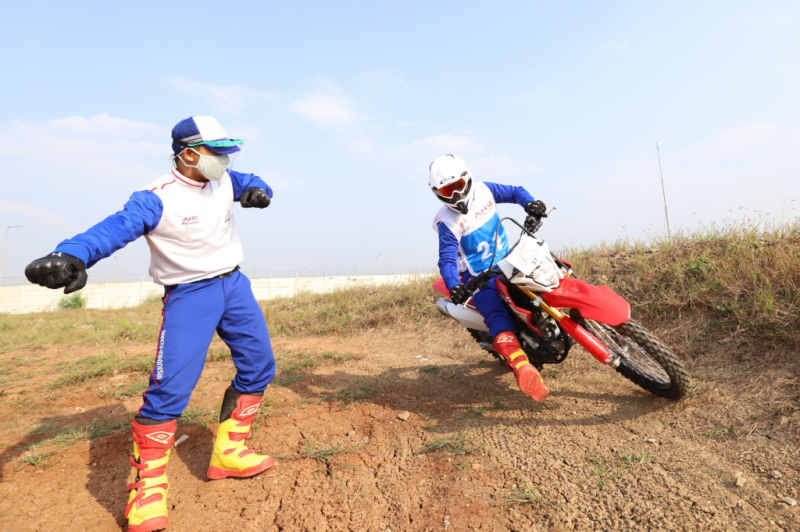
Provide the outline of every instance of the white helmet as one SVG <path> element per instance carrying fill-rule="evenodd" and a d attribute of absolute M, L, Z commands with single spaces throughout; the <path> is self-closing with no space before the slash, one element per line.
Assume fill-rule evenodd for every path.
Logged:
<path fill-rule="evenodd" d="M 461 214 L 466 214 L 474 196 L 474 191 L 472 187 L 472 179 L 469 169 L 464 161 L 452 154 L 445 154 L 433 160 L 429 166 L 429 185 L 437 198 L 444 202 L 447 207 Z"/>

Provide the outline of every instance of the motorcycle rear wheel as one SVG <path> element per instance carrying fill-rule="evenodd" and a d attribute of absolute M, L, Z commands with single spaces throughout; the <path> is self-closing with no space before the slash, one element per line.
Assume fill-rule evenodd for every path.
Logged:
<path fill-rule="evenodd" d="M 653 394 L 675 400 L 679 400 L 686 395 L 689 387 L 690 379 L 683 361 L 654 335 L 635 321 L 631 320 L 615 327 L 587 319 L 580 318 L 580 323 L 603 343 L 607 349 L 619 357 L 620 363 L 615 369 L 629 380 Z"/>

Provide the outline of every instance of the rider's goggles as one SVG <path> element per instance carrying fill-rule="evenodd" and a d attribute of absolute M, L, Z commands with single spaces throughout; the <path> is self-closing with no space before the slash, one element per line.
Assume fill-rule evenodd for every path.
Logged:
<path fill-rule="evenodd" d="M 457 194 L 463 194 L 467 190 L 469 183 L 465 177 L 462 177 L 458 180 L 438 188 L 434 188 L 434 192 L 439 196 L 445 199 L 452 199 Z"/>

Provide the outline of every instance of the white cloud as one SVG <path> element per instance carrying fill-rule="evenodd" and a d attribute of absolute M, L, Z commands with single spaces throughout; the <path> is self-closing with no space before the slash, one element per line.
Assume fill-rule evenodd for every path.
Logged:
<path fill-rule="evenodd" d="M 340 91 L 333 89 L 315 91 L 294 101 L 291 106 L 291 110 L 321 126 L 339 126 L 351 124 L 360 117 L 351 102 Z"/>
<path fill-rule="evenodd" d="M 351 153 L 371 158 L 377 154 L 378 150 L 378 146 L 374 139 L 367 137 L 360 137 L 351 141 L 347 144 L 347 148 Z"/>
<path fill-rule="evenodd" d="M 234 114 L 240 114 L 258 106 L 275 101 L 277 97 L 277 93 L 273 91 L 264 91 L 240 85 L 222 85 L 191 80 L 180 76 L 169 76 L 168 81 L 169 85 L 176 91 L 202 100 L 210 107 L 217 111 L 228 112 Z"/>
<path fill-rule="evenodd" d="M 171 152 L 168 140 L 168 128 L 157 124 L 138 122 L 103 113 L 88 117 L 75 116 L 50 120 L 45 122 L 17 121 L 0 125 L 0 141 L 5 145 L 14 145 L 16 149 L 6 154 L 7 163 L 19 173 L 36 172 L 38 181 L 45 182 L 50 180 L 84 182 L 135 180 L 150 179 L 156 171 L 163 171 L 167 157 Z"/>
<path fill-rule="evenodd" d="M 515 159 L 507 155 L 486 155 L 476 157 L 470 161 L 474 174 L 485 178 L 489 180 L 497 178 L 522 178 L 541 173 L 542 169 L 532 162 Z"/>
<path fill-rule="evenodd" d="M 52 120 L 47 123 L 57 132 L 77 133 L 92 136 L 112 137 L 117 138 L 123 137 L 134 138 L 163 135 L 165 129 L 157 124 L 136 121 L 124 118 L 111 116 L 107 112 L 88 117 L 74 116 Z"/>
<path fill-rule="evenodd" d="M 524 177 L 541 172 L 540 168 L 532 162 L 517 159 L 508 154 L 496 153 L 472 135 L 440 134 L 417 139 L 398 146 L 388 147 L 381 146 L 371 137 L 361 137 L 353 140 L 346 146 L 351 153 L 372 160 L 382 160 L 402 172 L 412 176 L 417 176 L 427 168 L 428 163 L 436 157 L 444 153 L 454 153 L 464 159 L 478 178 L 496 179 Z"/>
<path fill-rule="evenodd" d="M 61 226 L 65 225 L 66 219 L 62 216 L 49 210 L 41 208 L 25 202 L 13 202 L 0 199 L 0 212 L 13 214 L 31 218 L 35 218 L 42 222 L 50 225 Z"/>
<path fill-rule="evenodd" d="M 484 146 L 474 138 L 469 136 L 444 134 L 427 137 L 413 142 L 412 145 L 415 144 L 431 148 L 444 153 L 454 153 L 458 155 L 473 153 L 480 153 L 484 151 Z"/>

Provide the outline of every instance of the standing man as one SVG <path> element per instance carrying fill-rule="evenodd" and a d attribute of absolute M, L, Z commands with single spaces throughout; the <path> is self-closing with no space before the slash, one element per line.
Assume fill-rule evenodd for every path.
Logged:
<path fill-rule="evenodd" d="M 87 283 L 86 269 L 142 235 L 146 239 L 151 251 L 150 274 L 155 282 L 164 286 L 162 321 L 154 367 L 140 409 L 132 420 L 133 452 L 130 460 L 136 474 L 125 510 L 129 532 L 145 532 L 167 528 L 167 480 L 166 471 L 177 423 L 203 370 L 207 350 L 215 330 L 229 347 L 237 373 L 223 397 L 219 425 L 208 470 L 208 478 L 247 477 L 263 472 L 275 463 L 272 457 L 256 453 L 245 446 L 265 389 L 274 376 L 275 364 L 264 316 L 253 295 L 248 278 L 238 270 L 244 254 L 232 213 L 235 200 L 246 208 L 265 208 L 271 203 L 272 189 L 256 175 L 228 170 L 229 154 L 239 151 L 242 140 L 230 138 L 215 118 L 208 116 L 192 116 L 177 123 L 172 131 L 173 164 L 169 172 L 133 194 L 123 208 L 86 231 L 57 245 L 53 253 L 29 263 L 24 273 L 31 282 L 69 293 L 80 289 Z"/>

